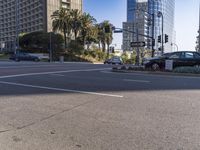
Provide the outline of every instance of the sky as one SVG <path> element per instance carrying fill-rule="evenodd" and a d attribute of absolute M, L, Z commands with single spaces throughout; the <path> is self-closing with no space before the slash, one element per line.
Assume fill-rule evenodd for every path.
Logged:
<path fill-rule="evenodd" d="M 178 44 L 179 50 L 195 50 L 196 43 L 196 39 L 199 23 L 199 0 L 174 0 L 176 1 L 175 16 L 175 20 L 176 42 L 177 46 Z M 127 0 L 84 0 L 84 11 L 91 14 L 94 18 L 96 18 L 98 22 L 101 22 L 105 20 L 109 20 L 114 26 L 121 28 L 122 26 L 122 22 L 126 22 L 126 10 Z M 117 46 L 117 48 L 121 48 L 122 40 L 122 34 L 117 33 L 119 34 L 114 34 L 114 37 L 113 44 Z"/>

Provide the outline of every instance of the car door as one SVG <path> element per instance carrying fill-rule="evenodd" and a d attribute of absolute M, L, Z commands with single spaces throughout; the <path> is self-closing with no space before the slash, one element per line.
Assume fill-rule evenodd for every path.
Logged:
<path fill-rule="evenodd" d="M 180 52 L 176 52 L 172 53 L 169 57 L 168 60 L 173 60 L 173 66 L 174 68 L 180 66 L 182 62 L 181 55 L 182 57 L 182 53 Z"/>
<path fill-rule="evenodd" d="M 184 66 L 194 66 L 196 62 L 195 60 L 194 53 L 194 52 L 184 52 Z"/>
<path fill-rule="evenodd" d="M 200 53 L 196 52 L 194 52 L 195 64 L 194 65 L 200 66 Z"/>

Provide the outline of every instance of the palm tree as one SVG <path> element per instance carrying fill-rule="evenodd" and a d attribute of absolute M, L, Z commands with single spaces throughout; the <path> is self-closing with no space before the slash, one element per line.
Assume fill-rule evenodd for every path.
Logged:
<path fill-rule="evenodd" d="M 113 26 L 110 22 L 109 24 L 109 21 L 104 21 L 101 23 L 100 24 L 101 29 L 100 27 L 99 37 L 100 39 L 102 44 L 103 50 L 105 53 L 106 46 L 107 44 L 107 53 L 109 57 L 109 49 L 110 45 L 112 42 L 113 38 L 112 27 Z M 108 31 L 104 31 L 107 29 L 109 29 Z"/>
<path fill-rule="evenodd" d="M 64 8 L 61 8 L 61 9 L 54 12 L 52 16 L 51 16 L 53 21 L 52 25 L 53 27 L 53 31 L 59 31 L 63 32 L 64 37 L 65 49 L 67 46 L 67 35 L 69 35 L 71 29 L 70 28 L 70 15 L 68 10 Z"/>
<path fill-rule="evenodd" d="M 81 31 L 81 12 L 78 10 L 76 9 L 72 10 L 74 9 L 70 10 L 70 18 L 71 16 L 70 22 L 71 28 L 74 33 L 75 40 L 76 42 L 80 29 Z"/>
<path fill-rule="evenodd" d="M 81 15 L 81 32 L 83 43 L 84 46 L 86 42 L 86 38 L 89 39 L 93 37 L 95 33 L 94 34 L 95 30 L 94 27 L 94 23 L 96 23 L 96 19 L 94 17 L 87 13 L 83 13 L 83 15 Z"/>

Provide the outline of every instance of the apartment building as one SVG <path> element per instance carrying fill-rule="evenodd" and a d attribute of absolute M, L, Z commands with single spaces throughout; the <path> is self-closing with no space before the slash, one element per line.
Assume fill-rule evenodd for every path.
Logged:
<path fill-rule="evenodd" d="M 52 31 L 52 22 L 51 17 L 52 13 L 62 7 L 69 9 L 79 9 L 81 12 L 83 3 L 82 0 L 0 0 L 0 46 L 1 50 L 5 49 L 7 50 L 11 50 L 15 49 L 16 43 L 16 36 L 20 34 L 21 33 L 26 33 L 38 31 L 42 31 L 47 32 Z"/>

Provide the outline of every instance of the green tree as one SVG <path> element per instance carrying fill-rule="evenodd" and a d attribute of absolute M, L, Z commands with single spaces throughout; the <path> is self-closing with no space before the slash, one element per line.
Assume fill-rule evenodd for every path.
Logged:
<path fill-rule="evenodd" d="M 52 17 L 53 21 L 52 25 L 53 27 L 53 31 L 59 31 L 63 32 L 64 38 L 65 49 L 67 46 L 67 35 L 68 37 L 71 31 L 71 27 L 70 24 L 71 20 L 69 11 L 67 9 L 63 8 L 62 8 L 59 10 L 55 11 L 51 17 Z"/>
<path fill-rule="evenodd" d="M 84 45 L 86 44 L 86 40 L 88 44 L 89 43 L 94 40 L 95 32 L 94 23 L 96 23 L 96 19 L 94 17 L 87 13 L 83 13 L 81 16 L 81 33 L 83 44 Z"/>
<path fill-rule="evenodd" d="M 39 53 L 37 52 L 47 53 L 49 52 L 50 40 L 50 33 L 42 32 L 34 32 L 26 34 L 25 34 L 19 38 L 20 47 L 24 50 L 31 52 L 32 52 Z M 55 53 L 59 53 L 63 51 L 63 42 L 64 44 L 63 36 L 59 34 L 51 33 L 52 49 L 53 49 Z"/>
<path fill-rule="evenodd" d="M 104 45 L 103 49 L 105 52 L 105 47 L 107 44 L 107 54 L 109 57 L 109 52 L 110 44 L 112 43 L 113 39 L 113 34 L 112 29 L 113 25 L 108 21 L 104 21 L 99 25 L 101 26 L 100 37 L 102 44 L 103 45 Z"/>
<path fill-rule="evenodd" d="M 72 30 L 74 34 L 75 41 L 76 41 L 79 33 L 81 29 L 81 23 L 82 25 L 81 20 L 81 12 L 79 10 L 75 9 L 73 11 L 73 9 L 69 11 L 70 17 L 70 25 Z"/>
<path fill-rule="evenodd" d="M 106 50 L 106 44 L 105 33 L 104 28 L 102 23 L 96 25 L 97 31 L 97 39 L 99 47 L 100 50 L 101 48 L 100 47 L 102 46 L 102 51 L 105 52 Z"/>

